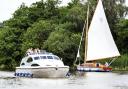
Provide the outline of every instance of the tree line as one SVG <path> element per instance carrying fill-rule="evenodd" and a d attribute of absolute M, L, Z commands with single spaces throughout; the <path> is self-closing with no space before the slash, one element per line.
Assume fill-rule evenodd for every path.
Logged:
<path fill-rule="evenodd" d="M 73 63 L 76 57 L 77 52 L 79 43 L 81 36 L 82 31 L 86 17 L 88 2 L 90 5 L 90 14 L 89 19 L 90 21 L 92 17 L 97 3 L 97 0 L 87 0 L 86 2 L 79 0 L 73 0 L 66 6 L 60 6 L 61 2 L 60 0 L 41 0 L 41 1 L 34 3 L 29 7 L 24 4 L 24 3 L 13 13 L 13 17 L 7 20 L 2 23 L 0 23 L 0 69 L 4 69 L 11 70 L 15 69 L 16 66 L 18 66 L 27 49 L 32 48 L 39 48 L 53 53 L 61 57 L 66 65 L 73 66 Z M 106 15 L 113 35 L 116 43 L 122 55 L 125 55 L 126 58 L 128 58 L 128 20 L 124 18 L 127 15 L 128 9 L 124 4 L 126 0 L 103 0 L 103 3 Z M 116 61 L 123 61 L 122 58 L 118 60 Z M 127 62 L 127 67 L 128 65 L 128 60 L 124 60 Z M 113 64 L 113 66 L 117 66 L 115 65 Z"/>

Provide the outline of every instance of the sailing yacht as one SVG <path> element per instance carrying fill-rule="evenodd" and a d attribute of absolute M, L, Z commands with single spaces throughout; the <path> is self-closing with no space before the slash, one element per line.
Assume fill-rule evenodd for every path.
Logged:
<path fill-rule="evenodd" d="M 103 72 L 107 72 L 112 70 L 113 69 L 109 67 L 110 65 L 115 59 L 112 60 L 109 64 L 103 65 L 99 63 L 96 63 L 97 60 L 101 60 L 109 58 L 114 58 L 118 56 L 120 56 L 120 54 L 115 43 L 110 30 L 105 14 L 102 2 L 103 1 L 99 0 L 94 13 L 89 29 L 88 26 L 88 21 L 89 9 L 88 7 L 87 17 L 86 26 L 86 30 L 84 25 L 85 32 L 84 29 L 82 35 L 81 40 L 83 37 L 84 31 L 86 35 L 85 40 L 85 52 L 84 63 L 77 66 L 77 70 L 80 71 L 93 71 L 98 72 L 96 71 L 101 72 L 101 71 Z M 77 59 L 80 57 L 80 56 L 79 52 L 81 43 L 81 41 L 79 47 L 78 51 L 76 60 Z"/>

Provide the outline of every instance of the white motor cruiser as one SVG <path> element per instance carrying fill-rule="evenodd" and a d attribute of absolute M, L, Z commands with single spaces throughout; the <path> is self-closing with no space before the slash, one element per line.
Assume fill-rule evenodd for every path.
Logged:
<path fill-rule="evenodd" d="M 24 57 L 21 62 L 19 67 L 16 67 L 16 69 L 15 76 L 20 77 L 29 77 L 44 78 L 57 78 L 66 77 L 67 74 L 69 70 L 69 66 L 65 66 L 62 60 L 57 56 L 51 53 L 50 53 L 43 51 L 44 52 L 30 54 Z"/>

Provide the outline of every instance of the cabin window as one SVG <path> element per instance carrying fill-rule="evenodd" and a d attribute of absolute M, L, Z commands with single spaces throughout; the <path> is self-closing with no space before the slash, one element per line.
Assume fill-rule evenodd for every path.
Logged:
<path fill-rule="evenodd" d="M 34 57 L 34 60 L 39 60 L 39 57 Z"/>
<path fill-rule="evenodd" d="M 101 65 L 98 63 L 97 62 L 96 67 L 99 67 Z"/>
<path fill-rule="evenodd" d="M 25 65 L 25 63 L 21 63 L 21 65 Z"/>
<path fill-rule="evenodd" d="M 37 64 L 33 64 L 30 66 L 40 66 Z"/>
<path fill-rule="evenodd" d="M 30 56 L 27 60 L 28 63 L 33 61 L 33 60 Z"/>
<path fill-rule="evenodd" d="M 40 56 L 42 60 L 43 59 L 47 59 L 47 57 L 45 56 Z"/>
<path fill-rule="evenodd" d="M 48 59 L 53 59 L 53 57 L 51 56 L 47 56 Z"/>
<path fill-rule="evenodd" d="M 56 56 L 54 56 L 54 59 L 59 60 L 60 60 L 60 58 Z"/>

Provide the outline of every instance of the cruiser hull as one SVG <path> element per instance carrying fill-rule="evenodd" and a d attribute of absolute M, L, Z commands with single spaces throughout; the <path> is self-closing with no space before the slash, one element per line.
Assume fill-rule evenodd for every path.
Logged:
<path fill-rule="evenodd" d="M 15 76 L 20 77 L 27 77 L 42 78 L 62 78 L 66 77 L 67 74 L 69 70 L 69 67 L 67 66 L 63 67 L 37 67 L 39 68 L 35 67 L 31 68 L 27 67 L 29 68 L 25 67 L 26 68 L 22 67 L 17 67 L 16 69 Z"/>

